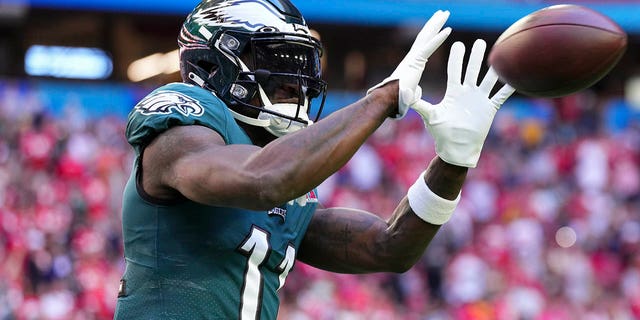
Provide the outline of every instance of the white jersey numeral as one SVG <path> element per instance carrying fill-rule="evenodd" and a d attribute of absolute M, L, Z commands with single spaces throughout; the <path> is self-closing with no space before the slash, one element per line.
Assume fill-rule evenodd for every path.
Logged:
<path fill-rule="evenodd" d="M 258 312 L 260 305 L 260 298 L 263 285 L 263 278 L 258 267 L 264 262 L 269 250 L 268 233 L 255 227 L 251 231 L 250 235 L 240 247 L 241 251 L 249 255 L 247 267 L 245 271 L 242 291 L 240 319 L 246 320 L 249 319 L 257 319 Z"/>
<path fill-rule="evenodd" d="M 242 295 L 240 303 L 240 320 L 259 319 L 264 278 L 260 270 L 260 266 L 264 263 L 269 254 L 270 246 L 269 240 L 270 234 L 265 231 L 253 226 L 250 234 L 238 248 L 241 252 L 248 256 L 246 269 L 244 275 L 244 281 L 242 289 Z M 295 261 L 295 248 L 290 244 L 287 248 L 285 257 L 278 267 L 279 275 L 279 289 L 284 285 L 285 279 L 292 267 Z"/>
<path fill-rule="evenodd" d="M 281 273 L 280 272 L 279 281 L 279 285 L 278 290 L 282 288 L 285 282 L 285 280 L 295 261 L 295 248 L 290 244 L 287 248 L 286 254 L 283 260 L 279 266 L 278 268 Z"/>

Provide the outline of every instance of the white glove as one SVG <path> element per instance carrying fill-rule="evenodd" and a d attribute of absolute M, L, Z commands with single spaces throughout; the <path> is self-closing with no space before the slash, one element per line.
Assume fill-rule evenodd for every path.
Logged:
<path fill-rule="evenodd" d="M 421 99 L 410 106 L 421 115 L 428 130 L 434 138 L 436 146 L 436 152 L 441 159 L 450 164 L 467 167 L 476 167 L 485 140 L 496 112 L 515 90 L 510 85 L 504 85 L 493 97 L 489 97 L 491 91 L 497 82 L 498 76 L 491 67 L 478 87 L 477 82 L 487 43 L 480 39 L 474 42 L 463 83 L 461 83 L 465 47 L 463 43 L 459 42 L 454 43 L 451 49 L 448 64 L 448 77 L 446 93 L 442 101 L 438 105 L 433 105 Z"/>
<path fill-rule="evenodd" d="M 426 64 L 427 60 L 446 39 L 452 31 L 450 27 L 441 30 L 449 16 L 449 12 L 438 10 L 427 22 L 417 36 L 410 50 L 391 75 L 378 84 L 367 91 L 367 94 L 391 81 L 399 80 L 398 107 L 398 113 L 392 117 L 398 119 L 405 116 L 409 106 L 421 99 L 422 91 L 418 85 Z"/>

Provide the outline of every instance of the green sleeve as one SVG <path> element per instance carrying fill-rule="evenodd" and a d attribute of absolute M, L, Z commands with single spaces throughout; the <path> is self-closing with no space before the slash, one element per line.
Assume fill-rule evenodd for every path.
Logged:
<path fill-rule="evenodd" d="M 182 83 L 173 83 L 156 89 L 139 102 L 129 114 L 126 132 L 126 137 L 128 141 L 134 148 L 137 154 L 158 135 L 174 126 L 197 125 L 204 126 L 216 131 L 224 138 L 226 143 L 233 143 L 229 140 L 233 135 L 228 132 L 231 125 L 237 132 L 239 128 L 226 108 L 224 103 L 210 92 L 198 87 Z"/>

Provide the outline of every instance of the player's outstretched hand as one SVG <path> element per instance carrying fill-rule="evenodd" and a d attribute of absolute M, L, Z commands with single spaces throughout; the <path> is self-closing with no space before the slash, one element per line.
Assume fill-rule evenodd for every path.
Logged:
<path fill-rule="evenodd" d="M 410 105 L 421 99 L 422 91 L 418 85 L 428 59 L 439 46 L 444 42 L 451 32 L 451 28 L 442 29 L 449 16 L 449 11 L 444 11 L 438 10 L 427 22 L 417 36 L 410 50 L 392 74 L 381 82 L 367 91 L 368 94 L 375 89 L 395 80 L 399 80 L 398 105 L 398 113 L 392 117 L 400 120 L 405 115 Z"/>
<path fill-rule="evenodd" d="M 476 167 L 485 140 L 496 112 L 501 106 L 515 91 L 511 86 L 505 85 L 491 98 L 490 93 L 499 78 L 491 67 L 481 83 L 477 85 L 478 78 L 486 47 L 485 41 L 479 39 L 474 42 L 463 82 L 462 80 L 463 59 L 465 54 L 465 47 L 463 43 L 459 42 L 454 43 L 451 49 L 448 64 L 448 74 L 447 87 L 444 99 L 440 103 L 433 105 L 423 100 L 419 100 L 410 106 L 421 115 L 427 128 L 434 138 L 436 145 L 436 152 L 441 159 L 451 164 L 467 167 Z"/>

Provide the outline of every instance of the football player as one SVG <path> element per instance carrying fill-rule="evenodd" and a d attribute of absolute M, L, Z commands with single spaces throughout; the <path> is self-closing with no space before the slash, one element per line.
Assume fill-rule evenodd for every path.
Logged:
<path fill-rule="evenodd" d="M 418 260 L 440 226 L 448 220 L 456 206 L 468 168 L 475 167 L 495 112 L 514 91 L 508 85 L 489 96 L 498 78 L 491 69 L 478 86 L 477 81 L 486 45 L 479 39 L 473 46 L 464 80 L 462 76 L 464 45 L 456 42 L 450 52 L 447 90 L 443 101 L 434 105 L 422 100 L 418 83 L 428 58 L 446 40 L 452 29 L 443 27 L 450 13 L 438 10 L 421 29 L 412 48 L 390 77 L 368 91 L 366 96 L 318 121 L 327 88 L 321 77 L 321 44 L 312 36 L 300 12 L 287 0 L 204 0 L 188 15 L 179 36 L 182 83 L 171 83 L 154 90 L 134 107 L 129 116 L 125 135 L 135 151 L 136 160 L 124 193 L 122 220 L 126 269 L 121 281 L 115 319 L 276 319 L 279 305 L 278 293 L 296 260 L 326 270 L 343 273 L 404 272 Z M 389 222 L 356 208 L 323 208 L 318 202 L 315 188 L 342 167 L 386 118 L 402 118 L 411 107 L 422 115 L 436 142 L 437 156 L 425 169 L 396 208 Z M 311 114 L 312 100 L 317 114 Z"/>

